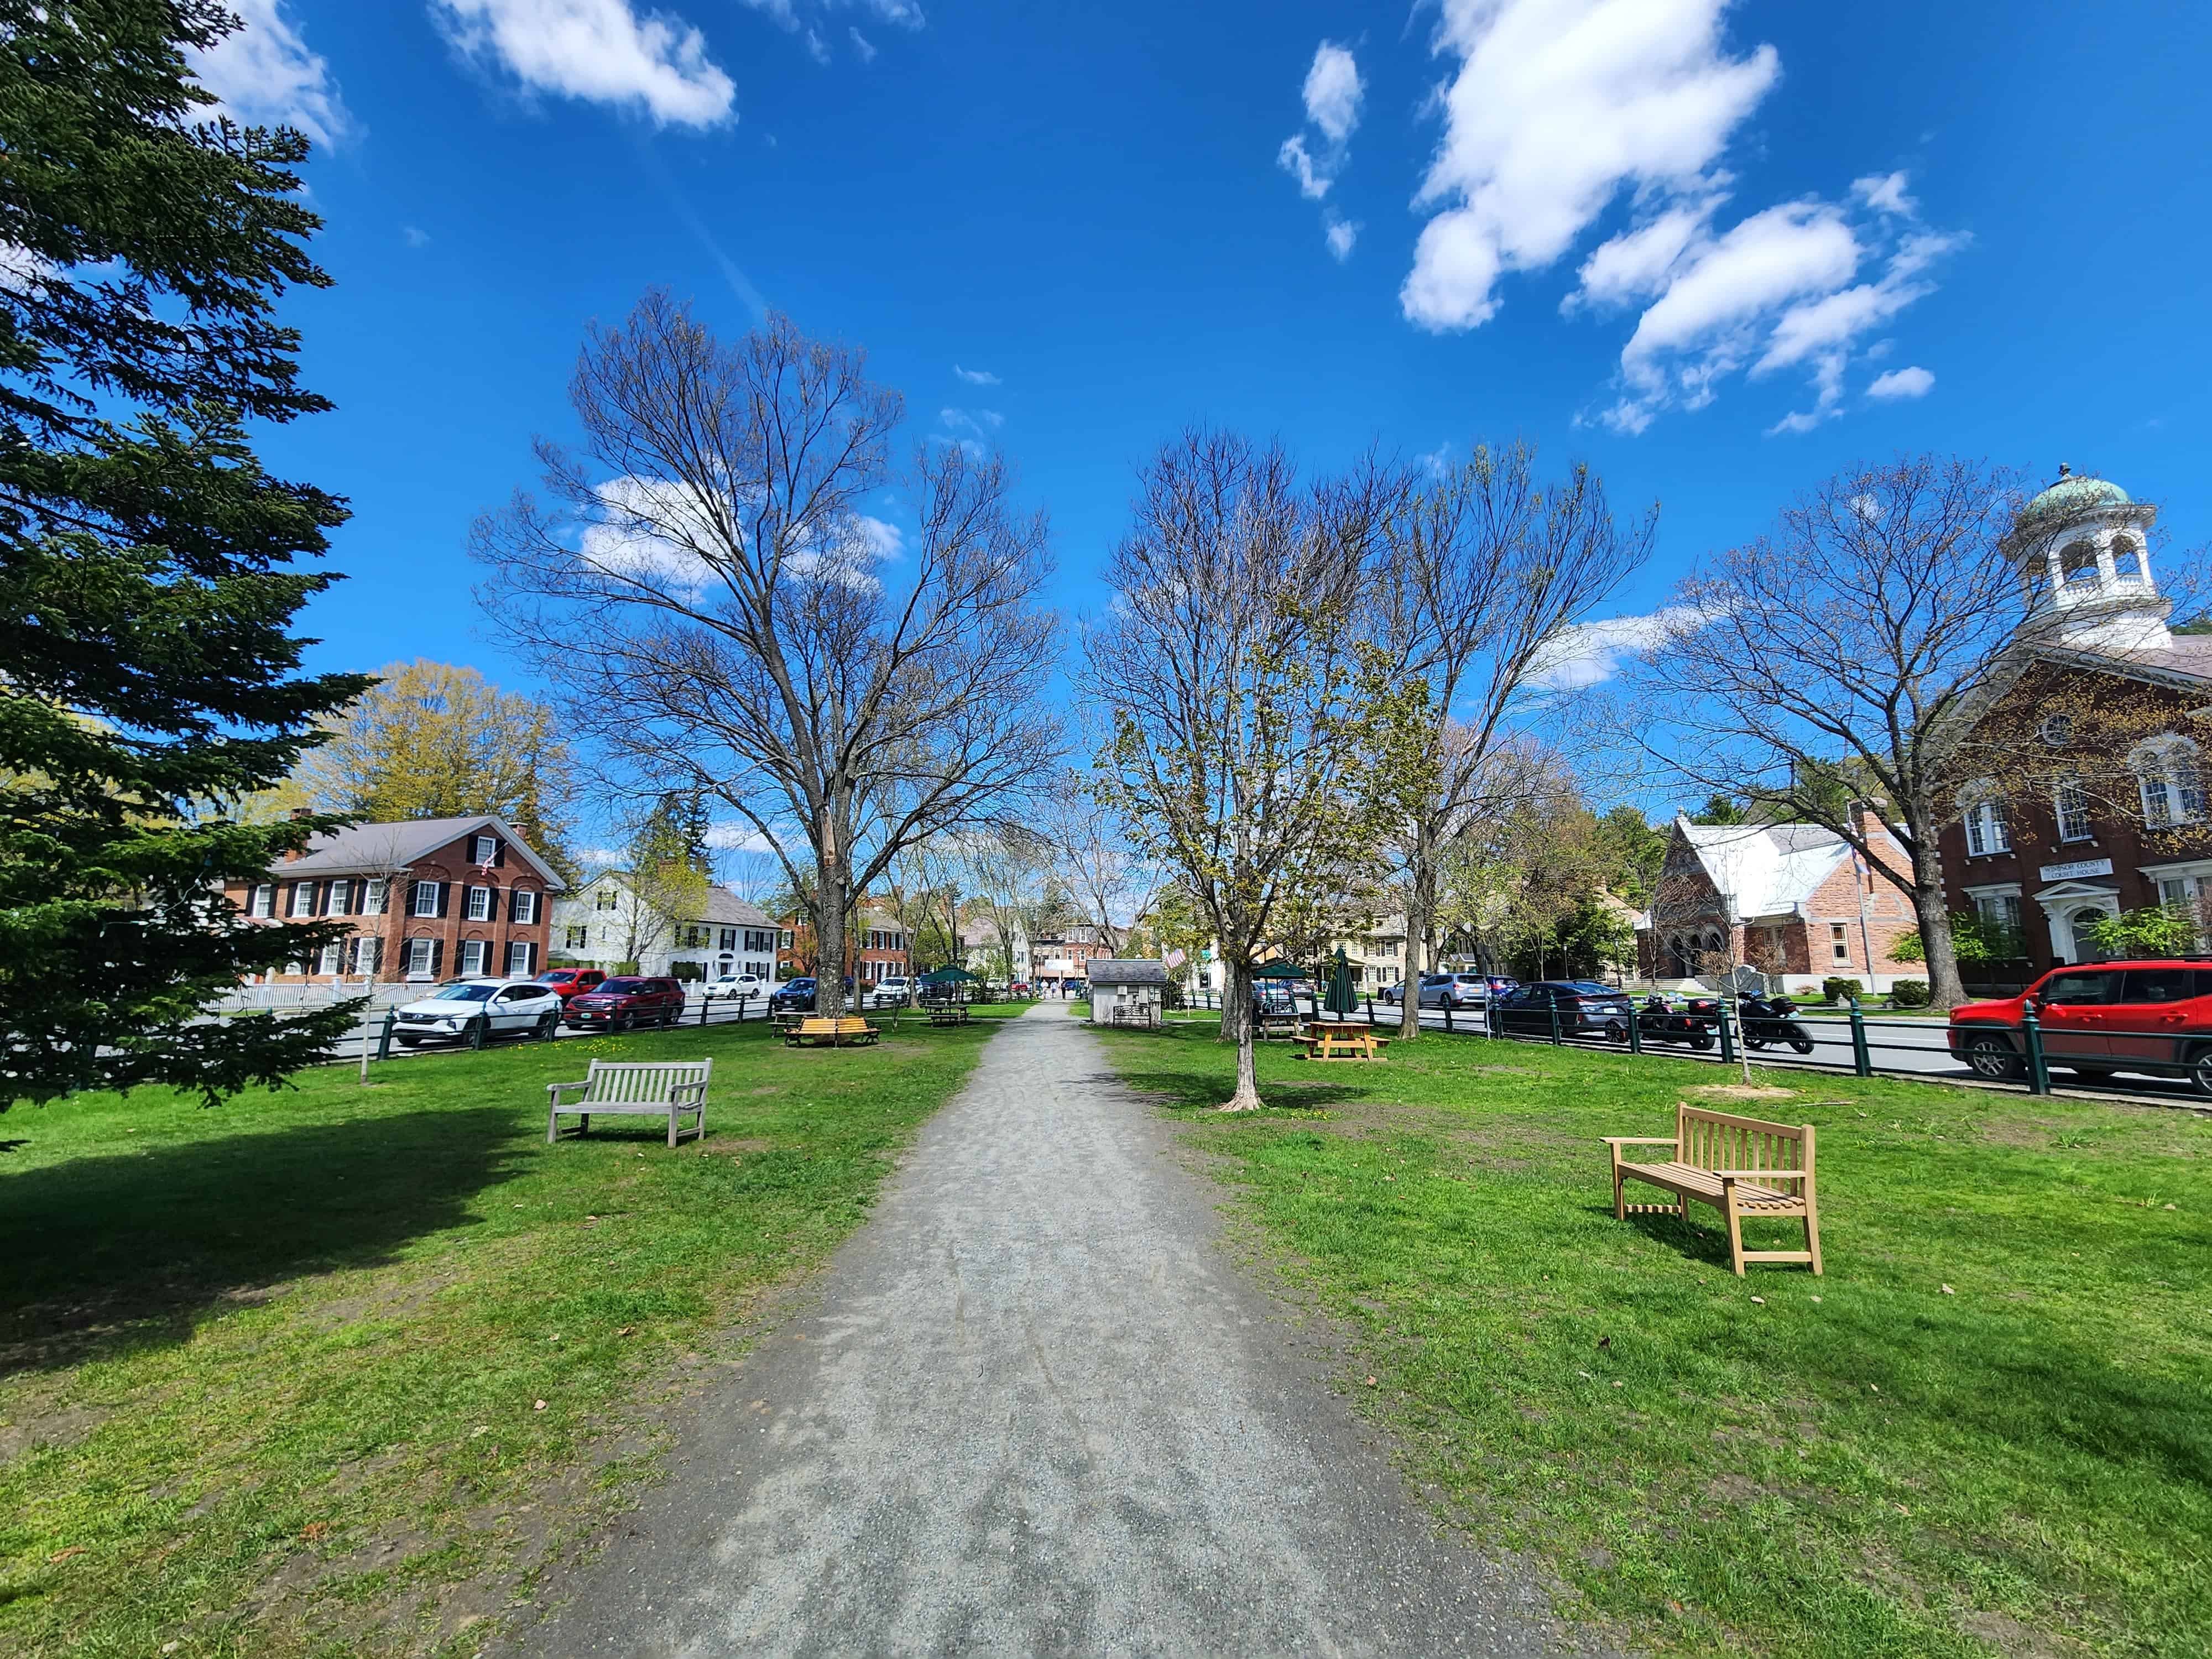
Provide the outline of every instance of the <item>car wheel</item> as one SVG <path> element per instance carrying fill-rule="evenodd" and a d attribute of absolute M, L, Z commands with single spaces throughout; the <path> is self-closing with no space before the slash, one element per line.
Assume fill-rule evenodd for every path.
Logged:
<path fill-rule="evenodd" d="M 1965 1060 L 1976 1075 L 1993 1080 L 2016 1080 L 2026 1073 L 2024 1065 L 2008 1039 L 2000 1032 L 1987 1031 L 1971 1037 L 1966 1047 Z"/>
<path fill-rule="evenodd" d="M 409 1036 L 400 1036 L 396 1039 L 401 1046 L 410 1049 L 418 1046 L 420 1041 L 418 1037 Z"/>
<path fill-rule="evenodd" d="M 1690 1039 L 1692 1046 L 1697 1050 L 1701 1051 L 1709 1050 L 1715 1046 L 1715 1038 L 1711 1033 L 1701 1030 Z"/>
<path fill-rule="evenodd" d="M 2198 1094 L 2212 1096 L 2212 1047 L 2204 1047 L 2197 1050 L 2189 1061 L 2188 1076 L 2191 1085 Z"/>
<path fill-rule="evenodd" d="M 2098 1082 L 2109 1079 L 2113 1074 L 2112 1068 L 2077 1064 L 2071 1064 L 2063 1067 L 2077 1078 L 2086 1082 Z"/>
<path fill-rule="evenodd" d="M 626 1013 L 618 1013 L 611 1017 L 610 1023 L 611 1030 L 616 1034 L 625 1034 L 631 1029 L 631 1018 Z"/>
<path fill-rule="evenodd" d="M 542 1042 L 554 1040 L 557 1035 L 561 1019 L 558 1011 L 549 1011 L 538 1023 L 535 1032 L 536 1039 Z"/>

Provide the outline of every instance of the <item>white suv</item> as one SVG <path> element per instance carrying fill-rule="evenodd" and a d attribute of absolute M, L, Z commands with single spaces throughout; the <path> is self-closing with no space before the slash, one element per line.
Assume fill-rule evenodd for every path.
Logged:
<path fill-rule="evenodd" d="M 905 1005 L 909 1000 L 916 982 L 906 976 L 893 976 L 878 981 L 872 989 L 872 1004 L 879 1007 Z"/>
<path fill-rule="evenodd" d="M 757 975 L 749 973 L 723 975 L 706 983 L 702 995 L 708 1000 L 765 997 L 772 988 Z"/>
<path fill-rule="evenodd" d="M 479 1023 L 485 1040 L 500 1036 L 530 1036 L 547 1041 L 557 1035 L 563 1004 L 555 988 L 530 980 L 486 978 L 465 980 L 442 986 L 428 997 L 397 1007 L 393 1033 L 403 1046 L 413 1048 L 424 1041 L 471 1041 Z"/>

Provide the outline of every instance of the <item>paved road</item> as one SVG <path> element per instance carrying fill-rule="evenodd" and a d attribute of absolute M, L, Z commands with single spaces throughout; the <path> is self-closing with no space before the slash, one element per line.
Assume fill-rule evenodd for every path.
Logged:
<path fill-rule="evenodd" d="M 592 1564 L 548 1588 L 560 1611 L 520 1636 L 520 1651 L 547 1655 L 1535 1655 L 1568 1644 L 1528 1576 L 1443 1536 L 1328 1382 L 1326 1350 L 1226 1258 L 1212 1192 L 1183 1166 L 1164 1125 L 1114 1080 L 1097 1039 L 1047 1003 L 994 1036 L 964 1092 L 933 1119 L 868 1224 L 837 1255 L 803 1311 L 767 1337 L 686 1425 L 678 1470 Z"/>

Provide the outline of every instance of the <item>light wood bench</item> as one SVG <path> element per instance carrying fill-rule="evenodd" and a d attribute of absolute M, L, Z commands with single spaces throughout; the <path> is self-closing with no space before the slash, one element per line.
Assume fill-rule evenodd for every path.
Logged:
<path fill-rule="evenodd" d="M 791 1046 L 827 1045 L 831 1046 L 865 1045 L 877 1042 L 880 1033 L 863 1018 L 854 1016 L 832 1017 L 810 1017 L 785 1032 L 785 1041 Z"/>
<path fill-rule="evenodd" d="M 694 1060 L 648 1062 L 592 1061 L 586 1079 L 549 1085 L 549 1145 L 558 1138 L 561 1115 L 579 1116 L 578 1133 L 587 1133 L 591 1115 L 666 1116 L 668 1146 L 678 1145 L 680 1117 L 690 1113 L 695 1119 L 687 1134 L 703 1136 L 704 1110 L 712 1065 L 711 1059 Z M 563 1099 L 564 1093 L 582 1090 L 581 1099 Z"/>
<path fill-rule="evenodd" d="M 1389 1040 L 1378 1036 L 1371 1026 L 1355 1022 L 1313 1022 L 1297 1039 L 1305 1051 L 1301 1057 L 1320 1061 L 1348 1060 L 1375 1061 L 1387 1058 L 1381 1052 Z"/>
<path fill-rule="evenodd" d="M 1814 1126 L 1790 1126 L 1701 1109 L 1679 1103 L 1676 1137 L 1607 1137 L 1617 1218 L 1641 1213 L 1674 1213 L 1686 1218 L 1688 1202 L 1693 1199 L 1720 1210 L 1726 1225 L 1733 1271 L 1742 1277 L 1747 1261 L 1808 1263 L 1815 1276 L 1822 1273 L 1814 1168 L 1815 1139 Z M 1799 1218 L 1805 1228 L 1805 1249 L 1787 1251 L 1746 1251 L 1741 1227 L 1744 1219 Z M 1623 1201 L 1623 1183 L 1632 1178 L 1676 1194 L 1674 1204 L 1632 1204 Z M 1623 1147 L 1671 1146 L 1674 1157 L 1662 1163 L 1624 1160 Z"/>

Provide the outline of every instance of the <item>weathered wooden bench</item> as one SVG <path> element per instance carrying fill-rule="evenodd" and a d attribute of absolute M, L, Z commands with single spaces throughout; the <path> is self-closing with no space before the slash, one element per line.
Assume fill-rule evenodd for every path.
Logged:
<path fill-rule="evenodd" d="M 931 1025 L 964 1025 L 973 1022 L 967 1006 L 960 1005 L 933 1005 L 928 1009 Z"/>
<path fill-rule="evenodd" d="M 1741 1278 L 1748 1261 L 1808 1263 L 1815 1276 L 1822 1273 L 1814 1168 L 1815 1139 L 1814 1126 L 1790 1126 L 1701 1109 L 1679 1103 L 1676 1137 L 1605 1137 L 1611 1161 L 1616 1218 L 1643 1213 L 1673 1213 L 1686 1218 L 1692 1198 L 1720 1210 L 1725 1223 L 1733 1270 Z M 1741 1225 L 1747 1219 L 1801 1218 L 1805 1232 L 1804 1250 L 1746 1251 Z M 1674 1204 L 1632 1204 L 1624 1201 L 1623 1184 L 1632 1178 L 1676 1194 Z M 1624 1160 L 1623 1147 L 1671 1146 L 1674 1157 L 1662 1163 Z"/>
<path fill-rule="evenodd" d="M 865 1019 L 856 1016 L 829 1017 L 810 1017 L 785 1032 L 785 1041 L 791 1046 L 836 1046 L 864 1045 L 876 1042 L 881 1033 Z"/>
<path fill-rule="evenodd" d="M 688 1113 L 695 1119 L 687 1134 L 703 1136 L 704 1109 L 712 1067 L 712 1059 L 684 1061 L 620 1062 L 592 1060 L 586 1079 L 549 1085 L 549 1145 L 558 1138 L 561 1115 L 579 1116 L 578 1133 L 587 1133 L 592 1115 L 666 1116 L 668 1145 L 672 1149 L 678 1143 L 680 1119 Z M 580 1099 L 563 1099 L 564 1093 L 583 1091 Z"/>

